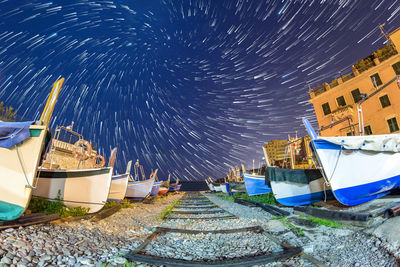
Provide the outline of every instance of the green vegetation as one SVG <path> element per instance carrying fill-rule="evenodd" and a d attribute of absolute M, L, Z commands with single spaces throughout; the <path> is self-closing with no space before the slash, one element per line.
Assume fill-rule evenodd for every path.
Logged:
<path fill-rule="evenodd" d="M 111 208 L 119 204 L 115 201 L 109 201 L 103 206 L 102 210 L 103 208 L 103 210 Z"/>
<path fill-rule="evenodd" d="M 133 208 L 133 206 L 129 201 L 128 199 L 123 199 L 120 203 L 122 208 Z"/>
<path fill-rule="evenodd" d="M 264 194 L 256 196 L 248 196 L 248 194 L 246 193 L 235 193 L 232 195 L 228 195 L 224 193 L 217 193 L 216 195 L 222 199 L 233 202 L 235 198 L 238 198 L 251 201 L 255 201 L 264 204 L 271 205 L 275 205 L 278 203 L 277 202 L 273 194 L 273 193 Z"/>
<path fill-rule="evenodd" d="M 330 221 L 325 219 L 316 218 L 312 217 L 307 217 L 306 219 L 318 224 L 318 225 L 322 225 L 333 228 L 341 228 L 342 226 L 342 224 L 338 222 L 334 221 Z"/>
<path fill-rule="evenodd" d="M 55 201 L 49 201 L 43 198 L 37 197 L 32 198 L 29 204 L 28 209 L 32 211 L 31 212 L 35 213 L 58 214 L 63 218 L 71 216 L 82 216 L 88 213 L 89 209 L 87 208 L 79 207 L 69 208 L 65 207 L 61 201 L 60 197 L 60 193 Z"/>
<path fill-rule="evenodd" d="M 292 223 L 288 222 L 288 221 L 286 217 L 285 217 L 280 220 L 284 225 L 289 227 L 295 231 L 295 234 L 296 232 L 298 236 L 303 236 L 304 234 L 303 229 L 295 226 Z"/>
<path fill-rule="evenodd" d="M 16 114 L 16 111 L 13 112 L 14 108 L 12 107 L 6 107 L 4 106 L 4 102 L 0 102 L 0 120 L 5 121 L 12 121 Z"/>
<path fill-rule="evenodd" d="M 170 218 L 171 214 L 173 208 L 179 204 L 179 200 L 177 200 L 175 201 L 165 208 L 158 217 L 157 219 L 162 220 Z"/>
<path fill-rule="evenodd" d="M 286 217 L 284 216 L 273 216 L 275 217 L 271 217 L 270 220 L 280 220 Z"/>

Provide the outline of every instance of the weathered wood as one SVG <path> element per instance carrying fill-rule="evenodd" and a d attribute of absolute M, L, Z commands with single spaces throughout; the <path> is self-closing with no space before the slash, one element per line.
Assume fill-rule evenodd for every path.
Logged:
<path fill-rule="evenodd" d="M 10 228 L 15 228 L 28 226 L 38 224 L 45 223 L 59 219 L 61 217 L 57 214 L 49 214 L 51 215 L 41 213 L 37 214 L 33 213 L 35 214 L 31 214 L 23 216 L 15 220 L 2 222 L 0 226 L 0 230 L 2 230 Z"/>

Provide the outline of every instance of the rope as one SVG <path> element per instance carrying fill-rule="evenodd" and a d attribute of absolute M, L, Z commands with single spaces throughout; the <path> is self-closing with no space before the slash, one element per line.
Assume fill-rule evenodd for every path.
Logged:
<path fill-rule="evenodd" d="M 37 187 L 34 187 L 30 184 L 25 171 L 21 157 L 18 149 L 18 145 L 17 144 L 16 149 L 17 153 L 19 161 L 20 161 L 20 164 L 24 174 L 24 176 L 26 180 L 27 185 L 25 186 L 31 189 L 35 189 Z"/>

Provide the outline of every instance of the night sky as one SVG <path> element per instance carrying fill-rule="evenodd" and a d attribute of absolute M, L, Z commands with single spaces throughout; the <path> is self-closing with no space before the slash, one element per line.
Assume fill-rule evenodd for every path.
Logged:
<path fill-rule="evenodd" d="M 350 72 L 352 64 L 384 45 L 386 41 L 377 26 L 386 22 L 385 31 L 390 32 L 400 26 L 400 2 L 391 0 L 346 0 L 334 1 L 322 0 L 274 1 L 203 0 L 91 1 L 35 1 L 7 0 L 0 3 L 0 101 L 17 108 L 19 116 L 27 120 L 38 119 L 53 84 L 60 76 L 66 79 L 53 115 L 51 126 L 75 124 L 74 129 L 99 146 L 99 153 L 108 157 L 112 147 L 117 146 L 119 150 L 116 163 L 118 172 L 124 171 L 127 161 L 139 159 L 148 175 L 151 168 L 159 168 L 159 177 L 166 178 L 168 172 L 182 180 L 204 179 L 210 175 L 216 178 L 226 175 L 229 168 L 242 162 L 250 168 L 254 159 L 257 167 L 262 157 L 262 144 L 274 139 L 286 139 L 287 135 L 304 134 L 301 117 L 306 116 L 316 125 L 313 108 L 308 102 L 308 86 L 327 81 Z"/>

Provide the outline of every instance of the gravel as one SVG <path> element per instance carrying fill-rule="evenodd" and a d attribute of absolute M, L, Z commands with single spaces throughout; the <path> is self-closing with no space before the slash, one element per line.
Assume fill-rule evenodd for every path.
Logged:
<path fill-rule="evenodd" d="M 237 233 L 223 234 L 219 233 L 195 234 L 169 233 L 161 235 L 147 246 L 145 252 L 150 255 L 175 258 L 189 260 L 221 260 L 245 256 L 265 255 L 275 251 L 280 251 L 281 247 L 270 241 L 265 235 L 258 233 L 247 232 Z"/>
<path fill-rule="evenodd" d="M 173 194 L 168 197 L 156 199 L 153 204 L 134 203 L 134 208 L 123 209 L 108 218 L 95 222 L 85 220 L 62 223 L 58 225 L 50 224 L 30 226 L 23 228 L 4 230 L 0 232 L 0 266 L 101 266 L 104 262 L 110 266 L 123 265 L 126 261 L 124 255 L 138 247 L 157 226 L 173 228 L 197 230 L 209 230 L 236 229 L 254 226 L 261 226 L 265 232 L 275 237 L 278 242 L 286 241 L 293 245 L 303 247 L 304 252 L 318 259 L 328 266 L 397 266 L 393 254 L 399 253 L 397 247 L 390 246 L 387 242 L 368 233 L 364 229 L 343 227 L 338 229 L 312 224 L 302 224 L 305 220 L 296 215 L 290 215 L 284 220 L 271 220 L 273 216 L 257 207 L 249 207 L 223 200 L 212 194 L 207 194 L 208 198 L 220 207 L 200 207 L 194 209 L 200 212 L 221 207 L 230 213 L 200 214 L 173 214 L 174 217 L 182 216 L 182 219 L 160 221 L 157 217 L 172 202 L 180 198 L 184 194 Z M 272 242 L 264 233 L 247 232 L 223 234 L 219 233 L 195 234 L 169 233 L 161 234 L 145 248 L 147 254 L 156 256 L 190 260 L 214 260 L 255 255 L 262 255 L 281 250 L 280 246 Z M 288 260 L 264 265 L 273 267 L 282 266 L 315 266 L 303 257 L 295 257 Z M 221 216 L 235 214 L 237 218 L 217 220 L 193 220 L 184 218 Z M 177 210 L 195 210 L 188 207 L 178 207 Z M 140 266 L 148 266 L 144 264 L 134 263 Z M 285 209 L 292 213 L 292 208 Z"/>

